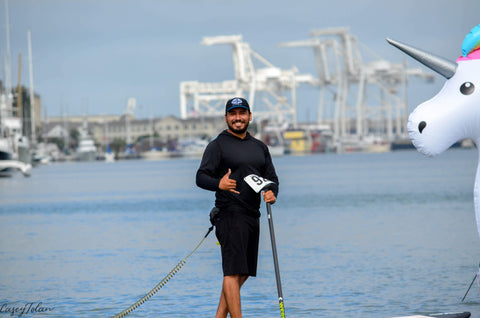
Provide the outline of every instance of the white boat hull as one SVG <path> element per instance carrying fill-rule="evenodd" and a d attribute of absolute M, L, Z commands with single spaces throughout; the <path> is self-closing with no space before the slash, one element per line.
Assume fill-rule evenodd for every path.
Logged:
<path fill-rule="evenodd" d="M 95 161 L 96 159 L 96 155 L 97 155 L 96 151 L 90 151 L 86 152 L 77 152 L 77 153 L 76 157 L 77 161 Z"/>
<path fill-rule="evenodd" d="M 32 167 L 31 164 L 27 164 L 20 161 L 14 160 L 0 160 L 0 174 L 4 176 L 9 176 L 12 170 L 16 170 L 21 171 L 24 176 L 30 176 Z"/>
<path fill-rule="evenodd" d="M 149 150 L 151 151 L 142 152 L 140 157 L 146 160 L 158 160 L 167 159 L 170 157 L 170 153 L 167 151 L 161 151 Z"/>

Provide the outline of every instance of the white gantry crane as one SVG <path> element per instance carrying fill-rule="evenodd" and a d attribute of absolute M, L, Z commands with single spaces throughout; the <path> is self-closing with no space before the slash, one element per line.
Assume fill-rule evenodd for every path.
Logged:
<path fill-rule="evenodd" d="M 404 124 L 408 115 L 406 96 L 406 84 L 409 76 L 416 76 L 429 80 L 433 80 L 433 74 L 425 72 L 420 69 L 407 69 L 405 63 L 397 64 L 391 63 L 378 57 L 371 62 L 365 63 L 362 56 L 358 39 L 345 27 L 311 30 L 311 38 L 299 41 L 280 43 L 281 47 L 311 47 L 314 51 L 314 58 L 318 78 L 317 82 L 320 92 L 320 99 L 318 109 L 318 123 L 331 125 L 336 141 L 343 142 L 347 140 L 361 140 L 370 135 L 380 135 L 391 141 L 397 138 L 403 138 L 406 134 Z"/>
<path fill-rule="evenodd" d="M 182 119 L 200 116 L 215 116 L 224 115 L 224 105 L 226 100 L 234 96 L 243 96 L 247 97 L 257 120 L 267 119 L 281 123 L 289 122 L 295 124 L 297 119 L 296 98 L 296 86 L 300 83 L 315 83 L 316 79 L 311 74 L 299 75 L 296 68 L 285 70 L 278 68 L 250 48 L 249 44 L 244 42 L 241 35 L 203 37 L 202 45 L 211 45 L 224 44 L 231 45 L 233 50 L 233 59 L 235 79 L 219 82 L 209 83 L 194 81 L 185 81 L 180 83 L 180 109 Z"/>

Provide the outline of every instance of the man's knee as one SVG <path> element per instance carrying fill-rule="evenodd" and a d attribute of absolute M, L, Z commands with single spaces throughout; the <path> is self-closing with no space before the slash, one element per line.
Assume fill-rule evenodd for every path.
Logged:
<path fill-rule="evenodd" d="M 239 284 L 240 285 L 241 285 L 247 280 L 249 276 L 247 275 L 233 274 L 235 275 L 230 275 L 224 276 L 224 281 L 227 282 L 234 282 Z"/>

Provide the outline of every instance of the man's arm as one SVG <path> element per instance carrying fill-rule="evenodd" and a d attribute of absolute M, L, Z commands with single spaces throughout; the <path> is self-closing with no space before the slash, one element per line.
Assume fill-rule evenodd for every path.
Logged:
<path fill-rule="evenodd" d="M 274 182 L 274 184 L 270 184 L 268 188 L 272 193 L 275 198 L 278 196 L 279 188 L 279 181 L 273 164 L 271 156 L 267 148 L 265 156 L 266 156 L 265 161 L 265 171 L 263 177 L 269 180 Z M 268 192 L 267 190 L 266 193 Z"/>
<path fill-rule="evenodd" d="M 220 153 L 217 144 L 213 142 L 208 145 L 203 154 L 200 166 L 196 174 L 196 182 L 197 186 L 206 190 L 215 191 L 219 189 L 219 185 L 220 179 L 217 175 L 217 171 L 220 160 L 219 155 Z"/>

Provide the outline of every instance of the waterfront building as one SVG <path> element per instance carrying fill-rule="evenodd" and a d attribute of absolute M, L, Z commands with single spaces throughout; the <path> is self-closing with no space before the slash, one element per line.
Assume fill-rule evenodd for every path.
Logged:
<path fill-rule="evenodd" d="M 216 136 L 221 130 L 225 128 L 225 122 L 223 116 L 181 119 L 173 115 L 148 119 L 137 119 L 133 116 L 129 115 L 117 116 L 107 116 L 95 115 L 89 116 L 51 117 L 46 121 L 43 131 L 46 138 L 61 138 L 71 131 L 79 128 L 85 122 L 87 123 L 88 131 L 97 145 L 107 145 L 114 140 L 121 140 L 128 144 L 134 144 L 143 139 L 151 136 L 164 143 L 167 143 L 187 138 L 197 138 L 210 139 Z"/>

